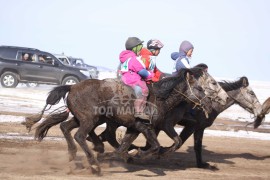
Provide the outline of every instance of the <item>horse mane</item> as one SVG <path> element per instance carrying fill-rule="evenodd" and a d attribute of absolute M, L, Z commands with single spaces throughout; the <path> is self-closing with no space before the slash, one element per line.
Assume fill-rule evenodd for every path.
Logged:
<path fill-rule="evenodd" d="M 153 91 L 158 98 L 165 99 L 168 97 L 171 92 L 175 87 L 175 86 L 181 82 L 186 81 L 185 76 L 187 72 L 190 72 L 195 78 L 196 79 L 200 78 L 203 74 L 205 67 L 206 66 L 201 67 L 199 66 L 195 66 L 195 67 L 188 69 L 184 68 L 180 70 L 176 76 L 167 77 L 155 83 L 154 84 Z"/>
<path fill-rule="evenodd" d="M 193 67 L 204 68 L 202 69 L 207 69 L 208 67 L 206 64 L 202 63 L 199 64 Z"/>
<path fill-rule="evenodd" d="M 199 65 L 195 66 L 192 68 L 190 68 L 190 70 L 195 78 L 195 79 L 199 79 L 203 74 L 205 71 L 203 70 L 205 70 L 207 66 L 206 67 L 202 66 L 197 66 Z"/>
<path fill-rule="evenodd" d="M 183 81 L 185 82 L 186 81 L 185 77 L 186 73 L 190 70 L 183 68 L 185 69 L 181 69 L 176 76 L 172 76 L 164 78 L 161 80 L 155 83 L 153 83 L 153 91 L 158 98 L 165 99 L 169 96 L 170 92 L 174 89 L 176 85 Z"/>
<path fill-rule="evenodd" d="M 228 91 L 230 91 L 238 89 L 242 87 L 245 87 L 249 85 L 247 77 L 242 77 L 238 80 L 233 82 L 225 81 L 219 82 L 219 83 L 223 89 L 227 92 Z"/>

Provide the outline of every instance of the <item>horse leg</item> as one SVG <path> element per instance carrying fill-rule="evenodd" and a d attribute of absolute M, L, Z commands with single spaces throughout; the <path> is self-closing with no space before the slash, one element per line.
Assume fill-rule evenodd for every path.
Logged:
<path fill-rule="evenodd" d="M 100 153 L 104 153 L 105 149 L 104 151 L 104 145 L 103 143 L 96 134 L 94 130 L 93 130 L 87 135 L 90 135 L 86 138 L 88 138 L 87 140 L 91 138 L 91 140 L 94 146 L 93 150 Z"/>
<path fill-rule="evenodd" d="M 117 154 L 127 162 L 133 161 L 132 160 L 128 153 L 128 149 L 134 140 L 138 137 L 139 134 L 140 133 L 132 128 L 127 128 L 126 132 L 122 140 L 120 145 L 116 150 L 116 154 Z"/>
<path fill-rule="evenodd" d="M 194 132 L 195 131 L 194 126 L 185 126 L 179 136 L 181 138 L 183 145 L 184 143 Z"/>
<path fill-rule="evenodd" d="M 205 162 L 203 162 L 202 157 L 202 141 L 203 137 L 204 129 L 199 129 L 201 130 L 196 130 L 194 133 L 194 148 L 196 156 L 197 167 L 200 168 L 207 168 L 211 167 L 209 163 Z"/>
<path fill-rule="evenodd" d="M 105 129 L 101 134 L 97 136 L 94 131 L 90 132 L 88 138 L 87 136 L 87 140 L 93 143 L 95 147 L 94 150 L 96 150 L 103 153 L 105 151 L 103 150 L 102 152 L 102 146 L 104 150 L 104 145 L 105 144 L 101 143 L 107 141 L 110 145 L 116 149 L 119 147 L 119 144 L 117 140 L 116 139 L 116 131 L 117 129 L 120 125 L 110 120 L 104 120 L 104 117 L 101 118 L 102 122 L 106 122 L 106 124 L 107 124 Z M 103 123 L 99 123 L 100 126 Z M 92 139 L 93 138 L 95 139 Z"/>
<path fill-rule="evenodd" d="M 90 120 L 89 118 L 84 120 L 85 121 L 80 121 L 80 126 L 78 130 L 75 134 L 74 137 L 77 142 L 80 146 L 84 152 L 86 156 L 92 172 L 93 173 L 101 174 L 101 169 L 99 163 L 97 159 L 97 155 L 89 148 L 86 142 L 86 138 L 88 133 L 92 131 L 94 127 L 98 120 L 98 117 L 94 117 L 92 115 L 92 117 Z M 91 116 L 85 116 L 87 117 L 91 117 Z"/>
<path fill-rule="evenodd" d="M 74 160 L 76 156 L 77 148 L 74 141 L 72 136 L 71 135 L 71 131 L 75 128 L 79 127 L 79 124 L 77 120 L 74 117 L 68 121 L 63 122 L 60 124 L 60 128 L 67 142 L 68 146 L 69 157 L 69 161 L 70 161 Z"/>
<path fill-rule="evenodd" d="M 119 143 L 116 138 L 116 131 L 117 129 L 120 125 L 110 120 L 107 120 L 109 121 L 105 121 L 107 122 L 107 126 L 105 131 L 99 135 L 99 138 L 103 141 L 107 141 L 110 145 L 116 149 L 120 146 Z"/>
<path fill-rule="evenodd" d="M 144 147 L 140 147 L 133 144 L 130 145 L 129 150 L 137 149 L 138 151 L 138 149 L 144 151 L 148 150 L 148 148 L 149 150 L 151 146 L 148 141 L 146 141 L 146 145 Z M 155 133 L 157 137 L 158 135 L 160 131 L 161 130 L 157 130 L 156 128 Z"/>
<path fill-rule="evenodd" d="M 160 154 L 162 155 L 166 155 L 167 154 L 175 151 L 181 147 L 182 143 L 182 141 L 180 137 L 179 137 L 172 124 L 168 123 L 164 128 L 163 131 L 174 141 L 173 145 L 167 148 L 163 148 L 160 150 Z"/>
<path fill-rule="evenodd" d="M 134 128 L 143 134 L 147 140 L 147 141 L 150 145 L 151 146 L 148 150 L 144 151 L 140 151 L 140 154 L 139 154 L 142 158 L 146 158 L 147 156 L 152 155 L 156 153 L 158 153 L 159 149 L 160 149 L 160 145 L 157 139 L 157 137 L 153 129 L 145 124 L 139 121 L 136 121 L 134 125 Z"/>

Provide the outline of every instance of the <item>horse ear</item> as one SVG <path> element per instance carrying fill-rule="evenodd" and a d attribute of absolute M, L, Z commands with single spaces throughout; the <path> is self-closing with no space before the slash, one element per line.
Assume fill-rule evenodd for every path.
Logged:
<path fill-rule="evenodd" d="M 188 72 L 187 71 L 186 76 L 187 81 L 190 81 L 190 72 Z"/>
<path fill-rule="evenodd" d="M 242 83 L 243 87 L 245 87 L 249 86 L 249 83 L 247 78 L 245 77 L 240 78 L 242 79 Z"/>
<path fill-rule="evenodd" d="M 193 73 L 189 70 L 187 70 L 186 73 L 186 75 L 185 75 L 188 82 L 194 81 L 193 80 Z"/>
<path fill-rule="evenodd" d="M 193 67 L 203 68 L 205 70 L 209 69 L 207 68 L 209 67 L 205 64 L 203 63 L 201 63 Z"/>

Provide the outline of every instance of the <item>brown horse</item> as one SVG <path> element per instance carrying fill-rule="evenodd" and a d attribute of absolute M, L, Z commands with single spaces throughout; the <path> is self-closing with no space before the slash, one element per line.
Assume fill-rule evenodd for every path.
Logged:
<path fill-rule="evenodd" d="M 207 94 L 207 97 L 214 101 L 218 102 L 222 104 L 226 104 L 226 101 L 228 97 L 226 93 L 219 85 L 205 70 L 207 66 L 203 64 L 200 64 L 190 69 L 200 84 L 205 90 L 205 94 Z M 153 118 L 151 122 L 153 127 L 162 130 L 175 142 L 173 146 L 166 152 L 168 153 L 173 151 L 181 146 L 181 140 L 176 132 L 174 128 L 176 121 L 168 121 L 163 118 Z M 75 128 L 80 126 L 74 118 L 69 121 L 61 123 L 61 129 L 67 138 L 65 139 L 71 139 L 70 131 Z M 96 136 L 94 131 L 91 131 L 87 139 L 94 141 L 94 150 L 100 152 L 104 152 L 104 146 L 100 139 Z M 118 124 L 103 116 L 100 119 L 99 124 L 96 124 L 96 127 L 102 123 L 107 122 L 107 129 L 110 129 L 110 131 L 116 133 L 112 130 L 117 128 L 122 124 Z M 118 150 L 119 153 L 124 154 L 128 157 L 127 153 L 127 149 L 130 144 L 123 140 L 123 143 Z M 180 104 L 179 116 L 185 112 L 185 109 L 189 109 L 189 104 L 184 102 Z M 131 142 L 139 135 L 135 132 L 126 133 L 126 139 L 128 137 L 132 138 L 126 141 Z M 115 140 L 113 144 L 114 147 L 118 147 L 118 142 Z M 115 133 L 111 135 L 115 137 Z M 68 142 L 68 144 L 72 144 L 72 142 Z"/>
<path fill-rule="evenodd" d="M 92 172 L 100 174 L 100 166 L 96 156 L 86 143 L 86 137 L 88 133 L 92 131 L 95 126 L 104 118 L 108 118 L 115 122 L 127 127 L 127 132 L 124 138 L 129 136 L 129 133 L 138 132 L 142 133 L 150 144 L 151 148 L 145 152 L 145 156 L 158 152 L 159 148 L 159 144 L 155 134 L 150 127 L 139 119 L 134 119 L 133 102 L 136 96 L 131 88 L 114 79 L 108 79 L 106 80 L 86 80 L 77 84 L 73 85 L 60 86 L 55 88 L 50 92 L 46 102 L 46 104 L 42 112 L 43 113 L 48 104 L 53 105 L 59 102 L 60 99 L 65 98 L 67 92 L 66 103 L 68 108 L 73 115 L 75 120 L 70 124 L 61 125 L 61 128 L 64 134 L 68 144 L 68 149 L 71 162 L 75 158 L 77 149 L 68 129 L 74 129 L 74 122 L 79 128 L 74 137 L 85 153 Z M 201 86 L 198 85 L 198 81 L 191 75 L 191 71 L 187 69 L 183 69 L 176 77 L 172 77 L 166 78 L 155 84 L 153 88 L 155 95 L 152 92 L 149 98 L 149 103 L 147 107 L 150 107 L 149 111 L 152 118 L 164 118 L 165 114 L 181 102 L 186 101 L 194 104 L 203 109 L 207 113 L 211 113 L 211 101 L 207 98 L 205 98 L 205 94 Z M 66 120 L 69 112 L 65 111 L 60 113 L 51 115 L 37 127 L 35 137 L 40 141 L 44 138 L 51 127 Z M 128 142 L 122 152 L 125 153 L 125 149 L 127 149 L 132 142 Z M 41 119 L 32 121 L 31 125 L 26 124 L 28 128 Z"/>
<path fill-rule="evenodd" d="M 226 93 L 214 79 L 211 75 L 207 73 L 206 69 L 209 68 L 204 64 L 200 64 L 190 69 L 199 83 L 203 88 L 205 93 L 212 101 L 217 102 L 223 105 L 225 104 L 228 97 Z M 152 119 L 152 126 L 156 129 L 162 130 L 174 141 L 174 145 L 169 149 L 168 149 L 166 153 L 172 152 L 181 146 L 181 140 L 177 134 L 174 128 L 176 121 L 173 121 L 165 119 L 157 119 Z M 115 137 L 115 130 L 122 124 L 118 124 L 103 116 L 103 120 L 98 122 L 102 123 L 106 122 L 107 124 L 106 131 L 111 131 L 110 138 L 112 140 L 110 142 L 113 147 L 118 148 L 119 145 L 115 138 L 111 138 L 111 137 Z M 87 139 L 94 142 L 94 150 L 103 154 L 104 150 L 104 144 L 100 140 L 105 141 L 104 137 L 101 136 L 97 137 L 94 131 L 91 131 Z M 79 126 L 74 118 L 69 121 L 61 123 L 61 128 L 64 134 L 68 134 L 72 129 Z M 179 117 L 183 114 L 186 110 L 191 108 L 189 104 L 185 102 L 179 104 L 180 110 L 178 111 Z M 122 152 L 127 150 L 126 148 L 129 144 L 125 141 L 118 150 L 118 152 Z M 133 133 L 129 136 L 133 139 L 139 134 L 137 133 Z M 97 124 L 97 126 L 101 124 Z M 128 140 L 129 142 L 132 140 Z"/>
<path fill-rule="evenodd" d="M 262 109 L 261 105 L 254 92 L 249 85 L 248 79 L 245 77 L 241 77 L 238 81 L 232 82 L 220 82 L 221 87 L 226 91 L 229 97 L 225 105 L 215 102 L 212 103 L 213 107 L 213 111 L 210 113 L 208 118 L 204 117 L 204 112 L 196 109 L 192 113 L 188 110 L 184 111 L 183 107 L 177 106 L 168 113 L 167 112 L 166 120 L 164 126 L 170 123 L 175 122 L 185 127 L 179 136 L 183 143 L 194 133 L 194 150 L 196 155 L 197 167 L 202 168 L 213 168 L 207 162 L 202 161 L 202 144 L 203 136 L 205 128 L 211 126 L 219 114 L 234 104 L 238 104 L 240 106 L 244 109 L 258 117 L 260 116 Z M 90 140 L 95 143 L 100 146 L 101 141 L 108 141 L 113 147 L 117 148 L 119 145 L 115 138 L 115 132 L 118 127 L 117 125 L 110 125 L 101 135 L 97 138 Z M 270 97 L 263 105 L 263 112 L 267 112 L 269 107 Z M 156 133 L 158 136 L 159 131 L 162 130 L 159 126 L 155 127 Z M 167 149 L 171 149 L 174 145 L 170 147 L 162 149 L 163 151 Z M 182 116 L 180 112 L 184 112 L 184 116 Z M 132 145 L 132 148 L 140 148 Z M 144 149 L 149 148 L 149 146 L 141 148 Z"/>

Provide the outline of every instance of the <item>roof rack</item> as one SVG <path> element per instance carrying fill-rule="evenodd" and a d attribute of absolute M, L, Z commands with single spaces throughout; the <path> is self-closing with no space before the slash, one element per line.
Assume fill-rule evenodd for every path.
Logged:
<path fill-rule="evenodd" d="M 9 46 L 3 45 L 1 46 L 0 47 L 14 48 L 17 48 L 29 50 L 36 50 L 41 51 L 38 49 L 25 47 L 13 46 Z"/>

